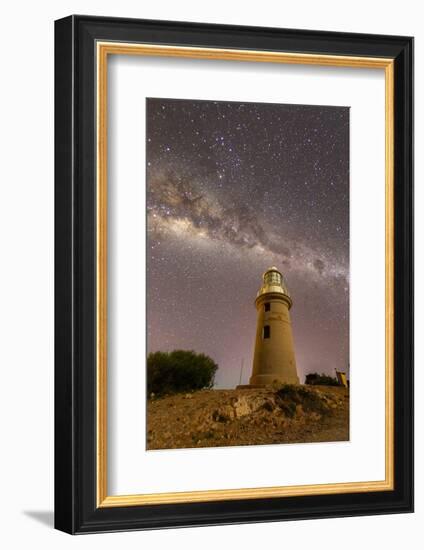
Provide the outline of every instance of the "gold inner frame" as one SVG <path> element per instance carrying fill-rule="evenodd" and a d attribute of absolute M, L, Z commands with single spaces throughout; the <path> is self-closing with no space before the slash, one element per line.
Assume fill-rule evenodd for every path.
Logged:
<path fill-rule="evenodd" d="M 394 59 L 380 58 L 273 52 L 246 50 L 170 46 L 98 41 L 96 45 L 97 65 L 97 256 L 97 426 L 97 507 L 109 507 L 245 499 L 383 491 L 394 490 L 394 420 L 393 409 L 394 387 L 393 365 L 394 355 L 394 139 Z M 371 481 L 307 485 L 207 490 L 199 491 L 108 496 L 107 487 L 107 63 L 109 55 L 134 55 L 258 62 L 381 69 L 385 72 L 385 292 L 385 480 Z"/>

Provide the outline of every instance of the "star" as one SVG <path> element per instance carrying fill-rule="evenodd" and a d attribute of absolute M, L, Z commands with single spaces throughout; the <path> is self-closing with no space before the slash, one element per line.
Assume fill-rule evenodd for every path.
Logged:
<path fill-rule="evenodd" d="M 349 354 L 349 108 L 339 107 L 162 99 L 147 99 L 146 167 L 147 171 L 147 295 L 148 350 L 192 349 L 210 355 L 219 365 L 216 381 L 218 387 L 234 387 L 238 382 L 240 361 L 244 358 L 246 382 L 250 374 L 257 313 L 253 304 L 264 270 L 274 264 L 282 270 L 293 298 L 291 313 L 298 370 L 301 378 L 310 372 L 319 371 L 334 375 L 334 369 L 347 370 Z"/>

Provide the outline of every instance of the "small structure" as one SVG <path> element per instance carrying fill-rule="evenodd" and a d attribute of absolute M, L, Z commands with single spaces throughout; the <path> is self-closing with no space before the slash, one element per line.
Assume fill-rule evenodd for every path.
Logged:
<path fill-rule="evenodd" d="M 346 373 L 342 371 L 337 371 L 336 369 L 337 382 L 338 380 L 339 385 L 344 387 L 348 387 L 349 384 L 348 383 Z"/>
<path fill-rule="evenodd" d="M 249 382 L 249 386 L 260 386 L 269 385 L 275 382 L 295 384 L 300 384 L 297 372 L 290 316 L 289 311 L 293 303 L 282 274 L 276 267 L 271 267 L 263 275 L 263 283 L 257 294 L 255 304 L 257 311 L 257 326 L 252 374 Z"/>

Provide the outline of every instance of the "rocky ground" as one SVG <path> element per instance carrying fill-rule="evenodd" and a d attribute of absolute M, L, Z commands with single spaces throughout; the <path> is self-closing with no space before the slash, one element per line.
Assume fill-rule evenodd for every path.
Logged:
<path fill-rule="evenodd" d="M 205 390 L 189 393 L 149 399 L 147 406 L 147 449 L 192 448 L 249 445 L 335 441 L 344 441 L 349 439 L 349 390 L 342 387 L 318 386 L 287 386 L 272 388 L 229 390 Z"/>

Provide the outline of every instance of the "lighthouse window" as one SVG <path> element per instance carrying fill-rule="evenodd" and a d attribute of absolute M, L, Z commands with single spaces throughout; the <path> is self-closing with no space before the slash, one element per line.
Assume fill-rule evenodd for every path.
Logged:
<path fill-rule="evenodd" d="M 281 274 L 277 272 L 268 272 L 265 276 L 265 282 L 266 284 L 275 285 L 280 285 L 281 283 Z"/>
<path fill-rule="evenodd" d="M 269 339 L 270 337 L 270 327 L 269 325 L 265 325 L 263 328 L 263 338 L 265 339 Z"/>
<path fill-rule="evenodd" d="M 269 303 L 265 303 L 264 306 L 264 310 L 265 312 L 270 311 L 271 307 L 270 308 L 271 304 Z"/>

